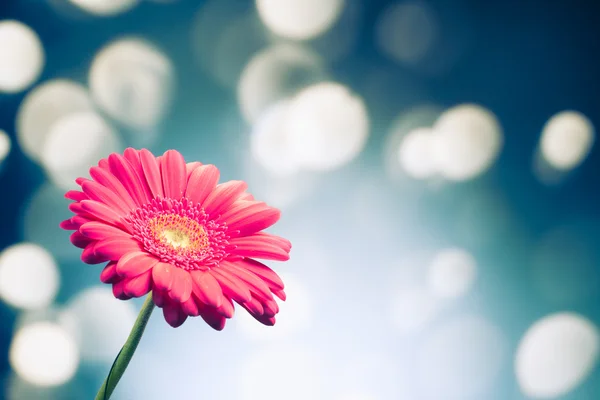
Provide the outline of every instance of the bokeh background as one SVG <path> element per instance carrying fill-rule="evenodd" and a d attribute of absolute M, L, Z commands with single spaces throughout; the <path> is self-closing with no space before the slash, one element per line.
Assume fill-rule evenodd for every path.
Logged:
<path fill-rule="evenodd" d="M 263 327 L 240 311 L 221 333 L 196 318 L 172 330 L 157 312 L 113 399 L 368 400 L 496 400 L 537 398 L 600 399 L 599 351 L 600 293 L 600 153 L 594 143 L 599 114 L 598 8 L 592 1 L 272 0 L 0 0 L 0 395 L 7 399 L 79 400 L 93 398 L 129 331 L 141 302 L 114 300 L 110 288 L 99 284 L 100 267 L 85 265 L 58 224 L 70 215 L 63 194 L 101 158 L 128 146 L 145 147 L 158 154 L 175 147 L 189 160 L 217 164 L 224 179 L 245 179 L 256 197 L 282 209 L 282 219 L 272 231 L 290 239 L 294 245 L 290 262 L 270 265 L 284 277 L 289 295 L 274 328 Z"/>

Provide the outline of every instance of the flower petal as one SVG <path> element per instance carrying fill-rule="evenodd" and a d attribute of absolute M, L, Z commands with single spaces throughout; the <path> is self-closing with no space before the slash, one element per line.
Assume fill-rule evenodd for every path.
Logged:
<path fill-rule="evenodd" d="M 161 164 L 161 173 L 163 189 L 166 198 L 181 199 L 185 192 L 187 180 L 186 165 L 183 156 L 178 152 L 174 150 L 165 151 Z"/>
<path fill-rule="evenodd" d="M 59 224 L 59 227 L 64 230 L 77 230 L 79 227 L 80 226 L 74 223 L 73 223 L 72 219 L 68 219 L 63 221 Z"/>
<path fill-rule="evenodd" d="M 190 162 L 186 164 L 186 176 L 187 174 L 186 183 L 189 178 L 191 174 L 196 168 L 201 166 L 203 164 L 200 162 Z"/>
<path fill-rule="evenodd" d="M 125 254 L 142 250 L 142 247 L 138 241 L 131 238 L 115 237 L 111 237 L 95 243 L 94 252 L 96 256 L 102 257 L 113 261 L 117 261 Z"/>
<path fill-rule="evenodd" d="M 260 316 L 264 314 L 264 309 L 261 303 L 258 299 L 254 298 L 251 299 L 251 300 L 241 305 L 249 312 L 249 313 L 255 316 Z"/>
<path fill-rule="evenodd" d="M 113 152 L 108 158 L 111 173 L 121 182 L 127 191 L 138 206 L 142 206 L 148 203 L 151 199 L 147 198 L 146 194 L 138 177 L 130 163 L 121 155 Z"/>
<path fill-rule="evenodd" d="M 216 309 L 218 313 L 226 318 L 231 318 L 234 316 L 235 310 L 234 304 L 230 298 L 224 296 L 224 300 L 221 306 Z"/>
<path fill-rule="evenodd" d="M 132 148 L 127 148 L 124 152 L 124 158 L 129 162 L 136 174 L 141 185 L 141 189 L 145 192 L 145 196 L 149 201 L 154 197 L 150 188 L 146 181 L 144 171 L 141 163 L 140 156 L 140 152 Z"/>
<path fill-rule="evenodd" d="M 225 327 L 226 321 L 226 317 L 224 316 L 215 309 L 211 307 L 206 307 L 206 306 L 200 309 L 200 315 L 207 324 L 217 331 L 221 331 Z"/>
<path fill-rule="evenodd" d="M 170 300 L 166 291 L 160 290 L 155 287 L 154 287 L 152 291 L 152 297 L 153 301 L 157 307 L 163 307 L 166 302 Z"/>
<path fill-rule="evenodd" d="M 95 254 L 95 247 L 97 243 L 90 243 L 83 251 L 81 255 L 81 259 L 84 263 L 89 264 L 97 264 L 109 261 L 106 257 Z"/>
<path fill-rule="evenodd" d="M 91 239 L 96 240 L 102 240 L 107 238 L 116 237 L 120 237 L 129 238 L 132 236 L 130 234 L 117 227 L 110 225 L 103 222 L 95 221 L 91 221 L 85 223 L 79 227 L 79 232 L 85 236 Z"/>
<path fill-rule="evenodd" d="M 189 299 L 182 303 L 181 304 L 181 308 L 183 312 L 189 316 L 198 316 L 200 313 L 200 309 L 198 306 L 196 298 L 192 295 Z"/>
<path fill-rule="evenodd" d="M 231 276 L 230 274 L 224 273 L 217 268 L 213 268 L 210 272 L 215 278 L 219 283 L 223 290 L 224 294 L 239 303 L 244 303 L 250 300 L 252 296 L 248 287 L 243 282 L 236 278 Z"/>
<path fill-rule="evenodd" d="M 269 300 L 262 303 L 264 310 L 264 315 L 268 317 L 274 317 L 279 311 L 279 307 L 276 301 L 274 300 Z"/>
<path fill-rule="evenodd" d="M 70 240 L 72 244 L 79 248 L 85 249 L 87 246 L 93 241 L 87 237 L 86 237 L 79 232 L 75 230 L 70 236 Z"/>
<path fill-rule="evenodd" d="M 192 280 L 188 271 L 176 267 L 172 271 L 173 280 L 171 287 L 169 291 L 169 296 L 178 303 L 182 303 L 186 301 L 190 298 L 192 291 Z"/>
<path fill-rule="evenodd" d="M 79 203 L 74 203 L 70 205 L 81 204 L 82 210 L 93 216 L 99 220 L 104 221 L 112 225 L 125 228 L 127 226 L 122 222 L 122 218 L 113 210 L 104 204 L 93 200 L 85 200 Z"/>
<path fill-rule="evenodd" d="M 238 256 L 284 261 L 289 260 L 289 253 L 277 245 L 266 242 L 261 238 L 253 236 L 249 236 L 243 237 L 234 238 L 229 241 L 231 245 L 236 245 L 234 252 Z"/>
<path fill-rule="evenodd" d="M 130 210 L 137 208 L 137 206 L 134 201 L 121 182 L 112 174 L 108 168 L 92 167 L 89 172 L 93 180 L 106 187 L 113 192 L 126 204 Z"/>
<path fill-rule="evenodd" d="M 79 202 L 79 201 L 88 199 L 88 196 L 84 193 L 80 191 L 72 190 L 65 192 L 65 198 Z"/>
<path fill-rule="evenodd" d="M 242 181 L 230 181 L 217 185 L 202 204 L 205 212 L 210 216 L 215 217 L 222 213 L 235 202 L 238 198 L 247 188 L 247 184 Z"/>
<path fill-rule="evenodd" d="M 223 301 L 223 295 L 221 287 L 216 279 L 212 276 L 210 272 L 200 271 L 197 270 L 189 272 L 193 283 L 193 290 L 195 295 L 204 303 L 212 307 L 219 308 Z"/>
<path fill-rule="evenodd" d="M 277 273 L 267 266 L 258 261 L 246 258 L 235 262 L 238 267 L 245 269 L 253 273 L 265 281 L 273 293 L 276 294 L 275 292 L 284 289 L 284 284 L 280 277 L 277 274 Z"/>
<path fill-rule="evenodd" d="M 172 301 L 169 301 L 163 305 L 163 313 L 164 317 L 168 324 L 175 328 L 180 326 L 184 323 L 188 316 L 186 315 L 178 304 Z"/>
<path fill-rule="evenodd" d="M 215 188 L 219 179 L 220 174 L 218 169 L 213 165 L 207 164 L 209 165 L 204 165 L 197 168 L 192 172 L 188 180 L 185 195 L 189 199 L 196 204 L 202 204 L 207 197 Z"/>
<path fill-rule="evenodd" d="M 222 274 L 225 271 L 241 280 L 247 284 L 252 292 L 263 299 L 267 300 L 271 300 L 273 299 L 270 288 L 268 286 L 262 279 L 242 267 L 238 267 L 235 263 L 224 261 L 220 263 L 219 269 Z"/>
<path fill-rule="evenodd" d="M 140 159 L 143 170 L 145 175 L 146 181 L 154 197 L 164 197 L 164 192 L 162 186 L 162 181 L 159 163 L 157 161 L 156 157 L 149 151 L 143 148 L 140 152 Z"/>
<path fill-rule="evenodd" d="M 168 263 L 159 262 L 152 268 L 152 273 L 154 285 L 157 289 L 166 291 L 170 290 L 173 282 L 173 275 L 172 270 L 178 268 Z"/>
<path fill-rule="evenodd" d="M 125 282 L 122 280 L 113 284 L 113 295 L 118 299 L 123 300 L 127 300 L 131 298 L 132 297 L 128 295 L 124 292 L 124 288 Z"/>
<path fill-rule="evenodd" d="M 101 282 L 106 283 L 114 283 L 120 279 L 120 278 L 117 273 L 116 268 L 116 262 L 112 261 L 111 260 L 104 268 L 100 275 L 100 278 Z"/>
<path fill-rule="evenodd" d="M 287 297 L 287 296 L 284 290 L 277 290 L 279 291 L 275 291 L 272 293 L 283 301 L 285 301 Z"/>
<path fill-rule="evenodd" d="M 135 251 L 124 255 L 118 260 L 117 267 L 117 272 L 121 277 L 131 278 L 135 277 L 146 272 L 155 266 L 159 261 L 159 260 L 143 251 Z"/>
<path fill-rule="evenodd" d="M 82 190 L 88 195 L 89 199 L 103 203 L 114 210 L 121 216 L 127 215 L 130 211 L 126 203 L 121 200 L 114 192 L 102 185 L 92 180 L 89 180 L 82 183 Z"/>
<path fill-rule="evenodd" d="M 281 214 L 279 210 L 275 208 L 267 206 L 265 203 L 253 202 L 247 202 L 249 205 L 233 215 L 229 216 L 227 220 L 223 217 L 223 220 L 227 222 L 229 231 L 240 231 L 236 236 L 247 236 L 265 229 L 276 223 L 279 219 Z"/>
<path fill-rule="evenodd" d="M 124 279 L 124 293 L 129 296 L 134 297 L 140 297 L 146 295 L 151 290 L 152 286 L 152 273 L 149 269 L 148 271 L 132 278 Z"/>

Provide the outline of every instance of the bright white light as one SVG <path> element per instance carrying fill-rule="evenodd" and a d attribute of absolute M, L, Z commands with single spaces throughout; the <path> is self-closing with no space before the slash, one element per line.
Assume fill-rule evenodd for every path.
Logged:
<path fill-rule="evenodd" d="M 338 168 L 349 162 L 356 157 L 365 146 L 369 131 L 369 122 L 366 108 L 362 99 L 353 95 L 345 86 L 335 83 L 328 82 L 314 85 L 303 90 L 291 100 L 288 118 L 288 129 L 295 153 L 295 158 L 307 169 L 324 171 Z"/>
<path fill-rule="evenodd" d="M 540 144 L 542 155 L 547 162 L 553 167 L 559 170 L 569 170 L 574 168 L 582 163 L 589 153 L 595 139 L 595 130 L 590 120 L 580 113 L 572 111 L 564 111 L 553 116 L 544 126 L 541 138 Z"/>
<path fill-rule="evenodd" d="M 114 358 L 127 338 L 136 318 L 136 311 L 133 305 L 129 302 L 120 301 L 114 297 L 110 288 L 104 287 L 92 287 L 81 292 L 67 303 L 59 318 L 61 324 L 74 337 L 80 348 L 82 359 L 93 362 L 112 362 Z"/>
<path fill-rule="evenodd" d="M 49 305 L 54 299 L 58 291 L 60 279 L 57 266 L 51 254 L 40 246 L 30 243 L 21 243 L 6 248 L 0 255 L 0 298 L 12 306 L 23 309 L 38 309 Z"/>
<path fill-rule="evenodd" d="M 88 13 L 100 16 L 111 16 L 126 12 L 133 8 L 141 0 L 68 0 L 72 3 Z"/>
<path fill-rule="evenodd" d="M 73 377 L 79 364 L 79 354 L 75 341 L 64 329 L 57 325 L 49 322 L 39 322 L 23 327 L 17 331 L 10 346 L 9 353 L 9 360 L 12 367 L 21 378 L 31 383 L 41 386 L 53 386 L 63 384 Z"/>
<path fill-rule="evenodd" d="M 300 89 L 319 80 L 324 77 L 323 67 L 321 61 L 316 54 L 300 46 L 288 44 L 281 44 L 266 49 L 256 54 L 245 67 L 241 75 L 238 86 L 238 103 L 247 122 L 255 122 L 265 109 L 277 101 L 294 94 Z"/>
<path fill-rule="evenodd" d="M 392 306 L 392 316 L 394 324 L 399 331 L 404 334 L 411 334 L 418 333 L 434 319 L 440 310 L 440 305 L 437 299 L 426 290 L 416 287 L 410 287 L 406 288 L 400 288 L 394 296 Z"/>
<path fill-rule="evenodd" d="M 121 147 L 120 141 L 114 130 L 107 124 L 101 116 L 92 111 L 68 114 L 56 122 L 51 128 L 43 147 L 41 157 L 42 163 L 53 182 L 64 189 L 73 189 L 78 187 L 75 182 L 75 178 L 88 176 L 89 167 L 95 164 L 98 160 L 107 156 L 111 153 L 119 151 Z"/>
<path fill-rule="evenodd" d="M 311 302 L 312 298 L 307 290 L 297 279 L 292 276 L 286 275 L 282 277 L 286 285 L 285 289 L 287 296 L 286 302 L 279 301 L 280 313 L 276 315 L 277 323 L 273 326 L 265 326 L 259 323 L 244 310 L 236 314 L 236 318 L 238 319 L 237 326 L 244 335 L 253 340 L 263 340 L 270 341 L 279 338 L 286 338 L 300 331 L 304 331 L 310 327 L 311 319 Z"/>
<path fill-rule="evenodd" d="M 2 163 L 6 157 L 7 157 L 10 152 L 11 148 L 11 142 L 10 138 L 7 133 L 0 129 L 0 163 Z"/>
<path fill-rule="evenodd" d="M 297 161 L 294 157 L 294 151 L 286 126 L 289 108 L 289 101 L 282 101 L 269 108 L 261 117 L 254 127 L 251 134 L 250 139 L 251 152 L 254 159 L 263 167 L 273 174 L 279 176 L 291 175 L 299 171 L 299 165 Z"/>
<path fill-rule="evenodd" d="M 0 22 L 0 92 L 16 93 L 23 90 L 30 86 L 41 74 L 45 60 L 44 51 L 40 40 L 38 36 L 32 29 L 20 22 L 12 20 L 5 20 Z"/>
<path fill-rule="evenodd" d="M 506 358 L 507 340 L 499 329 L 483 318 L 471 316 L 454 320 L 444 325 L 426 337 L 419 351 L 416 367 L 417 384 L 425 398 L 438 399 L 452 399 L 485 398 L 484 393 L 492 386 L 498 375 Z"/>
<path fill-rule="evenodd" d="M 295 348 L 275 348 L 262 350 L 243 363 L 239 377 L 240 381 L 238 386 L 241 392 L 239 398 L 243 400 L 280 400 L 285 392 L 285 400 L 302 400 L 311 399 L 318 400 L 328 398 L 323 395 L 322 387 L 324 374 L 323 361 L 317 354 L 309 349 Z M 269 379 L 268 390 L 265 390 L 265 377 Z"/>
<path fill-rule="evenodd" d="M 174 80 L 174 74 L 173 67 L 170 61 L 164 54 L 149 43 L 137 38 L 127 38 L 118 40 L 106 46 L 97 53 L 92 63 L 89 74 L 89 83 L 93 98 L 110 116 L 134 129 L 149 129 L 155 126 L 165 115 L 171 102 L 171 93 Z"/>
<path fill-rule="evenodd" d="M 430 287 L 435 294 L 441 297 L 454 298 L 462 296 L 466 294 L 472 286 L 475 279 L 477 266 L 476 261 L 471 254 L 462 249 L 454 248 L 450 248 L 441 251 L 435 256 L 429 268 L 429 273 L 428 278 Z"/>
<path fill-rule="evenodd" d="M 599 351 L 599 334 L 597 329 L 590 321 L 583 317 L 572 313 L 558 313 L 546 317 L 538 321 L 530 327 L 521 341 L 518 348 L 515 361 L 515 372 L 522 391 L 525 395 L 535 398 L 556 398 L 567 394 L 581 384 L 590 374 L 597 362 Z"/>
<path fill-rule="evenodd" d="M 378 400 L 377 397 L 369 393 L 357 392 L 353 393 L 350 393 L 342 395 L 338 397 L 336 397 L 336 400 Z"/>
<path fill-rule="evenodd" d="M 376 27 L 376 40 L 380 49 L 391 58 L 402 63 L 414 64 L 420 61 L 431 49 L 435 41 L 438 32 L 436 19 L 429 7 L 424 3 L 419 1 L 408 1 L 391 5 L 381 16 Z"/>
<path fill-rule="evenodd" d="M 416 179 L 424 179 L 429 178 L 435 175 L 437 171 L 433 156 L 434 150 L 434 141 L 435 137 L 431 128 L 418 128 L 409 132 L 402 140 L 398 150 L 398 161 L 408 175 Z"/>
<path fill-rule="evenodd" d="M 329 29 L 337 20 L 345 4 L 345 0 L 256 0 L 256 5 L 260 18 L 267 27 L 277 35 L 291 39 L 300 40 L 312 39 L 320 35 Z"/>
<path fill-rule="evenodd" d="M 501 128 L 495 116 L 488 110 L 476 105 L 466 104 L 451 108 L 442 114 L 433 127 L 436 133 L 435 148 L 435 161 L 438 166 L 439 173 L 444 177 L 451 180 L 462 181 L 471 179 L 485 172 L 493 163 L 496 159 L 502 146 L 502 135 Z"/>
<path fill-rule="evenodd" d="M 93 104 L 86 89 L 80 84 L 70 81 L 61 79 L 48 81 L 30 91 L 21 104 L 18 111 L 16 124 L 18 141 L 22 150 L 34 161 L 38 161 L 45 143 L 49 131 L 55 122 L 69 114 L 93 109 Z"/>

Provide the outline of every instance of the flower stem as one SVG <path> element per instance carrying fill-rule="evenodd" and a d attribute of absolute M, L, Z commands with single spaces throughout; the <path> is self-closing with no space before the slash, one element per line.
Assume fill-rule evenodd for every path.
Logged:
<path fill-rule="evenodd" d="M 152 297 L 152 293 L 149 293 L 136 320 L 128 338 L 115 360 L 108 375 L 97 394 L 94 400 L 108 400 L 125 371 L 136 350 L 154 308 L 154 303 Z"/>

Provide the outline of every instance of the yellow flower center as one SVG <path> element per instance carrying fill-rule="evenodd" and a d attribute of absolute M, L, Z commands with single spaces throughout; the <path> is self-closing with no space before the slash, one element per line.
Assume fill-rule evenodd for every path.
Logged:
<path fill-rule="evenodd" d="M 198 222 L 188 217 L 175 214 L 162 214 L 153 218 L 148 221 L 148 226 L 156 243 L 161 243 L 169 247 L 175 253 L 182 255 L 200 252 L 206 250 L 210 247 L 209 238 L 205 228 Z"/>

